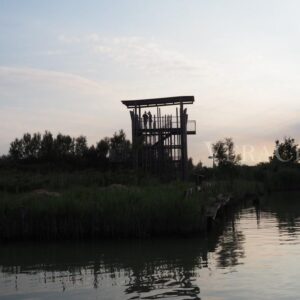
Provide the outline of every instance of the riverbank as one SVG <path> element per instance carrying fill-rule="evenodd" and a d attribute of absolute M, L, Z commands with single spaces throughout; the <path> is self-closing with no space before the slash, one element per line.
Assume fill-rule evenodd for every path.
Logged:
<path fill-rule="evenodd" d="M 79 181 L 75 185 L 68 180 L 69 184 L 60 185 L 60 188 L 53 189 L 53 183 L 35 188 L 13 192 L 5 191 L 0 192 L 0 240 L 60 240 L 139 237 L 140 238 L 159 236 L 184 236 L 206 231 L 207 222 L 207 211 L 211 205 L 214 205 L 218 195 L 222 194 L 235 199 L 240 199 L 247 194 L 257 193 L 260 188 L 256 182 L 238 180 L 230 182 L 207 183 L 200 192 L 195 189 L 191 189 L 191 184 L 185 184 L 181 183 L 137 185 L 112 184 L 105 186 L 95 184 L 86 184 L 87 180 Z"/>

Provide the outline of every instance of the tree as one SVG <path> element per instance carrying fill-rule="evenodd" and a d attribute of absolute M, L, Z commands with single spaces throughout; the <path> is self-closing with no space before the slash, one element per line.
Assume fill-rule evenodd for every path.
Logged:
<path fill-rule="evenodd" d="M 38 159 L 40 154 L 41 144 L 41 134 L 39 133 L 34 133 L 31 139 L 28 149 L 28 157 L 32 159 Z"/>
<path fill-rule="evenodd" d="M 202 169 L 203 169 L 203 165 L 201 161 L 200 161 L 195 165 L 194 170 L 196 174 L 201 173 Z"/>
<path fill-rule="evenodd" d="M 21 139 L 15 139 L 10 145 L 9 153 L 12 158 L 16 160 L 27 160 L 38 159 L 41 146 L 41 137 L 40 133 L 34 133 L 31 137 L 31 133 L 25 133 Z"/>
<path fill-rule="evenodd" d="M 110 146 L 110 142 L 109 138 L 106 137 L 98 142 L 96 146 L 97 157 L 101 160 L 99 161 L 106 161 L 109 152 Z"/>
<path fill-rule="evenodd" d="M 124 162 L 128 161 L 129 158 L 131 153 L 131 145 L 130 141 L 126 139 L 126 135 L 124 131 L 120 129 L 119 133 L 115 132 L 113 136 L 110 140 L 109 159 L 114 162 Z"/>
<path fill-rule="evenodd" d="M 299 160 L 300 149 L 299 151 L 298 147 L 298 144 L 296 144 L 294 138 L 289 137 L 285 137 L 283 143 L 278 140 L 275 141 L 275 149 L 271 158 L 270 156 L 270 161 L 273 162 L 295 163 Z"/>
<path fill-rule="evenodd" d="M 235 153 L 234 144 L 232 138 L 225 138 L 225 139 L 217 141 L 216 143 L 212 145 L 213 156 L 219 167 L 220 166 L 231 166 L 236 165 L 240 162 L 241 158 L 241 155 Z"/>
<path fill-rule="evenodd" d="M 59 133 L 54 141 L 54 151 L 56 158 L 60 159 L 65 158 L 74 154 L 74 139 L 73 139 L 68 135 L 63 135 L 60 133 Z"/>
<path fill-rule="evenodd" d="M 17 161 L 23 159 L 24 155 L 23 151 L 23 147 L 22 138 L 21 140 L 16 138 L 13 142 L 11 142 L 9 151 L 9 155 L 13 160 Z"/>
<path fill-rule="evenodd" d="M 81 158 L 85 156 L 86 155 L 88 151 L 87 140 L 85 136 L 80 136 L 76 138 L 74 142 L 74 153 L 77 158 Z"/>
<path fill-rule="evenodd" d="M 54 141 L 52 133 L 48 131 L 45 131 L 41 141 L 40 154 L 40 158 L 44 160 L 48 161 L 54 158 Z"/>

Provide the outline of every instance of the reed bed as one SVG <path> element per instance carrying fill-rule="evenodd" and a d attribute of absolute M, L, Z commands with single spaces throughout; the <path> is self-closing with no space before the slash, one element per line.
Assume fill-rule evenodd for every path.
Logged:
<path fill-rule="evenodd" d="M 10 172 L 4 174 L 2 171 L 0 178 L 0 240 L 25 240 L 29 239 L 42 240 L 62 240 L 69 239 L 147 237 L 165 235 L 187 235 L 205 230 L 206 226 L 205 211 L 206 206 L 219 194 L 231 195 L 236 198 L 241 198 L 247 193 L 257 192 L 259 187 L 257 182 L 237 180 L 233 181 L 227 181 L 209 182 L 201 192 L 195 192 L 186 197 L 186 191 L 191 184 L 178 183 L 162 184 L 150 178 L 141 178 L 137 181 L 134 173 L 103 173 L 95 171 L 87 171 L 52 173 L 36 173 Z"/>
<path fill-rule="evenodd" d="M 0 238 L 5 240 L 10 239 L 47 239 L 62 239 L 112 237 L 143 237 L 156 235 L 185 234 L 200 231 L 203 227 L 201 215 L 202 208 L 204 202 L 199 195 L 185 199 L 184 194 L 184 186 L 160 185 L 158 186 L 141 188 L 137 187 L 115 186 L 103 188 L 99 187 L 89 188 L 82 187 L 70 189 L 59 194 L 41 194 L 32 192 L 14 195 L 6 193 L 1 193 L 0 206 Z"/>

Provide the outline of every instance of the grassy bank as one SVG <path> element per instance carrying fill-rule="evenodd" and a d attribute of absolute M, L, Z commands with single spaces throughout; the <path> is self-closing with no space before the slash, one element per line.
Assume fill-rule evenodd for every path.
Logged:
<path fill-rule="evenodd" d="M 185 193 L 189 185 L 180 183 L 160 184 L 154 181 L 139 186 L 135 185 L 113 184 L 104 186 L 102 179 L 107 175 L 80 173 L 76 174 L 58 174 L 55 178 L 52 174 L 41 175 L 37 178 L 22 178 L 23 182 L 18 182 L 18 190 L 2 188 L 0 194 L 0 240 L 16 240 L 35 239 L 39 240 L 66 239 L 132 237 L 144 237 L 166 235 L 185 235 L 203 231 L 206 225 L 204 215 L 206 206 L 220 193 L 229 194 L 236 198 L 241 197 L 246 193 L 256 192 L 258 188 L 256 183 L 239 181 L 211 183 L 206 186 L 204 191 L 185 197 Z"/>
<path fill-rule="evenodd" d="M 51 193 L 40 191 L 17 194 L 2 193 L 0 203 L 0 236 L 5 239 L 23 239 L 27 238 L 44 239 L 67 239 L 78 238 L 146 236 L 172 234 L 176 233 L 181 234 L 194 232 L 201 229 L 201 210 L 205 200 L 195 196 L 188 199 L 183 198 L 185 187 L 180 185 L 160 185 L 153 187 L 130 187 L 114 185 L 110 187 L 84 187 L 74 188 L 58 193 Z"/>
<path fill-rule="evenodd" d="M 5 192 L 15 194 L 26 193 L 38 189 L 43 189 L 59 191 L 63 191 L 75 188 L 76 187 L 104 187 L 112 184 L 133 185 L 144 185 L 147 183 L 157 184 L 159 182 L 154 179 L 141 174 L 136 174 L 135 172 L 128 170 L 110 171 L 102 172 L 94 169 L 80 170 L 73 170 L 69 171 L 57 169 L 52 170 L 47 168 L 47 166 L 35 168 L 32 166 L 23 169 L 0 169 L 0 192 Z"/>

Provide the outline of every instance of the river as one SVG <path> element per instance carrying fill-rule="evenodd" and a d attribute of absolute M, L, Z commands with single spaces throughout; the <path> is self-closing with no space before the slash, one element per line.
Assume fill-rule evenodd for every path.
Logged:
<path fill-rule="evenodd" d="M 76 243 L 72 242 L 40 244 L 34 243 L 3 244 L 0 248 L 0 299 L 169 299 L 235 300 L 250 299 L 290 299 L 300 299 L 300 242 L 299 238 L 300 218 L 300 193 L 279 194 L 263 200 L 260 207 L 248 207 L 240 209 L 224 220 L 218 220 L 217 229 L 204 238 L 159 239 L 139 241 L 113 241 Z"/>

